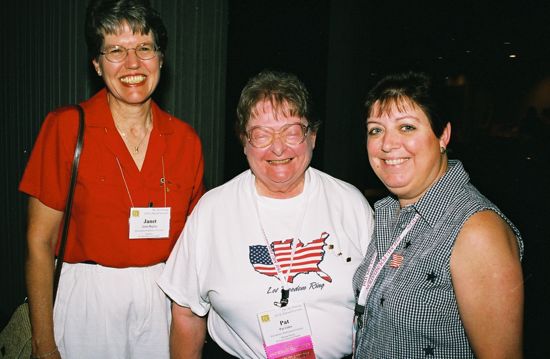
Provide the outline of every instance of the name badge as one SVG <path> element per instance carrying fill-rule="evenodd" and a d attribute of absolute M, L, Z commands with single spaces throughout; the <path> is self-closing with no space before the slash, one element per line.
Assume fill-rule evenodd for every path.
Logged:
<path fill-rule="evenodd" d="M 264 348 L 268 359 L 300 358 L 301 359 L 316 359 L 314 351 L 309 322 L 304 304 L 295 304 L 282 308 L 259 313 L 257 314 L 264 343 Z"/>
<path fill-rule="evenodd" d="M 132 207 L 130 211 L 129 226 L 129 239 L 143 239 L 166 238 L 169 236 L 170 222 L 170 207 Z"/>

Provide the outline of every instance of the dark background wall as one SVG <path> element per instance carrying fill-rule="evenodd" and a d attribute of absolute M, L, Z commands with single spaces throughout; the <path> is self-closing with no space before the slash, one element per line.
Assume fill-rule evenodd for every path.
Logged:
<path fill-rule="evenodd" d="M 318 0 L 284 1 L 230 0 L 229 13 L 226 102 L 227 128 L 233 125 L 235 108 L 240 90 L 248 78 L 263 68 L 273 68 L 295 72 L 310 88 L 323 124 L 320 131 L 312 165 L 354 184 L 362 190 L 372 203 L 386 192 L 369 167 L 364 147 L 362 116 L 362 102 L 369 88 L 382 76 L 390 72 L 412 69 L 428 72 L 435 80 L 446 84 L 447 110 L 454 124 L 449 156 L 462 160 L 475 185 L 501 208 L 521 230 L 525 243 L 524 271 L 526 300 L 524 345 L 526 358 L 550 358 L 550 348 L 545 341 L 546 324 L 550 319 L 550 281 L 546 255 L 550 249 L 547 221 L 550 192 L 550 28 L 550 5 L 548 1 L 406 1 Z M 228 133 L 226 139 L 225 180 L 247 167 L 238 141 Z M 530 107 L 535 110 L 536 117 L 526 116 Z"/>
<path fill-rule="evenodd" d="M 549 176 L 550 82 L 550 9 L 547 1 L 408 1 L 381 2 L 357 0 L 254 0 L 159 0 L 153 1 L 165 20 L 170 36 L 167 64 L 160 87 L 155 96 L 164 108 L 194 125 L 204 142 L 207 169 L 206 178 L 208 188 L 220 184 L 247 167 L 241 148 L 233 132 L 234 113 L 240 90 L 250 76 L 265 68 L 295 72 L 311 90 L 317 114 L 323 120 L 312 165 L 352 183 L 362 190 L 373 204 L 385 191 L 370 169 L 364 148 L 362 117 L 362 102 L 367 91 L 379 78 L 389 72 L 410 69 L 426 71 L 447 85 L 447 96 L 453 128 L 450 156 L 463 161 L 475 185 L 504 211 L 523 232 L 526 248 L 524 263 L 526 298 L 525 321 L 525 352 L 527 358 L 550 358 L 550 350 L 545 343 L 545 328 L 550 319 L 548 271 L 545 258 L 549 250 L 546 203 L 550 198 Z M 34 3 L 28 0 L 9 3 L 1 16 L 2 40 L 11 49 L 1 57 L 1 140 L 3 204 L 0 208 L 5 237 L 0 244 L 0 277 L 3 288 L 0 295 L 0 322 L 5 322 L 9 314 L 25 295 L 23 282 L 25 199 L 16 188 L 42 119 L 48 111 L 59 105 L 83 100 L 98 88 L 86 57 L 82 29 L 84 2 L 61 0 Z M 531 105 L 536 110 L 535 125 L 528 126 L 527 110 Z"/>

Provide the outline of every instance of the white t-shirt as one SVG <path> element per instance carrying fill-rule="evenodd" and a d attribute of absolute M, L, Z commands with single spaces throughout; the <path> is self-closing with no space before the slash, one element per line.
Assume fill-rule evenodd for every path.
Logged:
<path fill-rule="evenodd" d="M 366 251 L 373 230 L 373 212 L 365 198 L 355 187 L 310 167 L 306 172 L 304 190 L 301 195 L 288 199 L 275 199 L 259 196 L 256 191 L 254 174 L 247 170 L 225 184 L 210 191 L 202 197 L 190 216 L 183 231 L 170 256 L 158 284 L 169 297 L 179 305 L 191 308 L 194 313 L 201 316 L 208 314 L 208 331 L 218 345 L 230 354 L 243 358 L 266 358 L 257 313 L 275 308 L 274 303 L 280 300 L 282 284 L 268 254 L 267 243 L 277 242 L 275 247 L 316 245 L 318 249 L 311 253 L 314 260 L 305 262 L 294 261 L 288 281 L 290 292 L 289 303 L 304 303 L 310 323 L 315 354 L 319 359 L 340 358 L 351 353 L 354 294 L 352 288 L 352 278 Z"/>

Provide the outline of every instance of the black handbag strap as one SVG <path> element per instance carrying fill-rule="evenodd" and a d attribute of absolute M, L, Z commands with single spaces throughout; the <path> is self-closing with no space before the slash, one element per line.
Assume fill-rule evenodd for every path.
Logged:
<path fill-rule="evenodd" d="M 71 214 L 73 198 L 73 195 L 77 177 L 81 151 L 83 146 L 83 137 L 85 126 L 85 119 L 84 112 L 81 106 L 77 104 L 73 106 L 79 111 L 79 124 L 78 135 L 74 153 L 69 188 L 62 222 L 63 226 L 60 246 L 55 269 L 53 287 L 53 302 L 55 303 L 56 296 L 63 263 L 68 232 Z"/>

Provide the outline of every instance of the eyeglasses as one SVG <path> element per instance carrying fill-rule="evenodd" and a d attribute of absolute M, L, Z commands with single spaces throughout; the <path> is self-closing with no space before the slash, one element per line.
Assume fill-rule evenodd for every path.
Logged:
<path fill-rule="evenodd" d="M 158 49 L 155 45 L 147 43 L 142 44 L 134 48 L 126 48 L 122 46 L 117 45 L 108 47 L 103 51 L 99 53 L 104 56 L 108 61 L 116 63 L 121 62 L 125 60 L 130 50 L 134 50 L 137 57 L 142 60 L 148 60 L 154 58 L 157 54 Z"/>
<path fill-rule="evenodd" d="M 276 137 L 279 137 L 286 144 L 291 146 L 301 144 L 305 139 L 309 131 L 310 127 L 300 123 L 295 123 L 291 124 L 288 124 L 282 127 L 278 132 L 268 127 L 256 126 L 246 132 L 249 143 L 256 148 L 264 148 L 269 146 L 274 142 Z"/>

